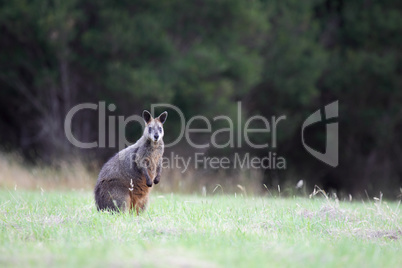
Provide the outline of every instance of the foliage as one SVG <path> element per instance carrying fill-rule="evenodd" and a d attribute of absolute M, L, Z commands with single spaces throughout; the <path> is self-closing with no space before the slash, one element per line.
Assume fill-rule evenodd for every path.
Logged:
<path fill-rule="evenodd" d="M 116 104 L 117 109 L 114 115 L 130 115 L 139 114 L 153 103 L 170 103 L 179 107 L 187 118 L 200 114 L 211 118 L 217 115 L 236 116 L 237 101 L 242 101 L 246 116 L 260 114 L 269 118 L 273 115 L 287 115 L 286 124 L 280 129 L 278 151 L 287 157 L 290 171 L 284 175 L 268 172 L 265 183 L 272 183 L 272 177 L 280 176 L 281 182 L 298 180 L 301 175 L 311 184 L 330 185 L 335 189 L 354 193 L 366 190 L 373 193 L 381 189 L 394 198 L 402 181 L 402 170 L 398 161 L 401 157 L 401 116 L 399 104 L 402 100 L 402 54 L 402 6 L 398 1 L 288 0 L 284 1 L 204 0 L 193 2 L 177 0 L 165 1 L 95 1 L 1 0 L 0 5 L 0 28 L 2 35 L 0 42 L 0 129 L 1 144 L 6 148 L 20 150 L 28 159 L 52 162 L 55 157 L 69 156 L 75 148 L 66 140 L 63 123 L 67 112 L 77 103 L 103 101 Z M 340 100 L 340 167 L 330 170 L 305 153 L 300 142 L 300 127 L 307 115 L 335 100 Z M 89 111 L 73 119 L 73 131 L 78 140 L 91 141 L 98 138 L 97 112 Z M 177 136 L 179 121 L 173 117 L 168 121 L 172 130 L 165 132 L 168 140 Z M 111 155 L 112 150 L 80 151 L 80 153 L 91 153 L 102 159 Z M 312 142 L 323 141 L 323 131 L 312 132 Z M 133 138 L 140 130 L 130 125 L 127 134 Z M 254 154 L 263 156 L 267 153 L 244 148 Z M 210 154 L 231 154 L 230 149 Z M 267 138 L 254 135 L 253 139 L 259 140 Z"/>

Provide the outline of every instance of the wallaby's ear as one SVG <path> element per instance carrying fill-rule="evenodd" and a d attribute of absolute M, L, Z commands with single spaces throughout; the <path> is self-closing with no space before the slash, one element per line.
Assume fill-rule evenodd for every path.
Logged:
<path fill-rule="evenodd" d="M 152 115 L 146 110 L 144 110 L 142 115 L 143 117 L 143 118 L 147 124 L 152 120 Z"/>
<path fill-rule="evenodd" d="M 159 116 L 158 118 L 161 123 L 164 124 L 165 120 L 166 121 L 168 113 L 166 111 L 164 112 L 160 115 Z"/>

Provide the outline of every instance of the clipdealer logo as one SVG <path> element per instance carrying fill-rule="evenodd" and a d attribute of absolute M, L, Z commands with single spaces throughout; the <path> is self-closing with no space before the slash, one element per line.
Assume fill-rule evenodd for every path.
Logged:
<path fill-rule="evenodd" d="M 286 169 L 286 157 L 276 154 L 278 129 L 281 122 L 286 122 L 287 115 L 273 116 L 269 119 L 257 114 L 246 119 L 242 114 L 241 102 L 237 103 L 237 113 L 233 118 L 226 115 L 219 115 L 212 118 L 208 118 L 202 115 L 197 115 L 187 120 L 181 110 L 176 106 L 164 103 L 152 104 L 151 109 L 153 114 L 155 108 L 168 108 L 176 113 L 180 124 L 180 130 L 178 136 L 172 141 L 165 144 L 165 148 L 172 147 L 184 138 L 190 146 L 195 149 L 194 157 L 187 156 L 185 160 L 183 156 L 172 153 L 170 157 L 163 157 L 167 162 L 166 167 L 173 166 L 178 168 L 183 167 L 185 171 L 190 163 L 194 162 L 195 169 L 202 168 L 222 169 L 231 168 L 230 163 L 232 163 L 234 168 L 238 167 L 243 168 Z M 133 115 L 127 117 L 113 114 L 116 109 L 114 104 L 106 105 L 105 101 L 97 103 L 84 103 L 74 106 L 67 114 L 64 122 L 66 138 L 75 146 L 83 149 L 98 148 L 117 148 L 121 150 L 132 144 L 126 139 L 125 130 L 128 124 L 132 122 L 140 123 L 145 128 L 145 123 L 141 116 Z M 303 122 L 301 130 L 301 138 L 303 146 L 311 155 L 330 166 L 334 167 L 338 166 L 338 123 L 333 121 L 338 117 L 338 100 L 325 106 L 321 116 L 321 109 L 314 112 Z M 72 127 L 73 117 L 82 110 L 92 110 L 98 113 L 98 138 L 89 142 L 83 142 L 74 137 Z M 255 149 L 268 149 L 267 157 L 253 157 L 248 152 L 242 156 L 236 152 L 232 160 L 227 157 L 209 157 L 203 153 L 198 153 L 200 149 L 205 151 L 208 147 L 219 148 L 240 148 L 246 145 Z M 324 153 L 309 146 L 305 139 L 305 130 L 310 126 L 323 121 L 326 123 L 326 144 Z M 199 144 L 192 138 L 194 133 L 210 134 L 208 139 Z M 260 133 L 268 136 L 257 144 L 250 139 L 250 133 Z M 225 121 L 228 127 L 213 129 L 213 124 L 218 121 Z M 194 128 L 193 121 L 204 124 L 204 128 Z M 216 137 L 222 133 L 226 133 L 227 139 L 222 141 Z M 260 128 L 252 128 L 253 122 L 260 122 Z"/>
<path fill-rule="evenodd" d="M 303 146 L 309 153 L 319 160 L 333 167 L 337 167 L 339 163 L 339 122 L 331 122 L 333 119 L 338 118 L 338 100 L 325 106 L 324 111 L 324 118 L 322 118 L 321 113 L 321 109 L 316 111 L 307 118 L 303 123 L 301 133 Z M 306 144 L 304 134 L 306 127 L 310 126 L 321 121 L 326 121 L 329 123 L 326 123 L 326 138 L 325 153 L 322 153 L 312 148 Z"/>

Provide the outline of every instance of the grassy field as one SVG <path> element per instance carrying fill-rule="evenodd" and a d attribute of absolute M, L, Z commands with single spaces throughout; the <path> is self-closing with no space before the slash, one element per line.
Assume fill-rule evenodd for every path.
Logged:
<path fill-rule="evenodd" d="M 402 267 L 402 221 L 401 208 L 398 203 L 389 203 L 379 200 L 360 202 L 338 202 L 319 197 L 293 199 L 215 195 L 204 197 L 169 194 L 163 195 L 153 192 L 149 210 L 139 216 L 128 214 L 116 215 L 96 212 L 92 193 L 76 191 L 57 192 L 0 190 L 0 267 L 14 266 L 97 267 L 245 267 L 277 266 L 282 267 L 301 265 L 311 267 Z"/>

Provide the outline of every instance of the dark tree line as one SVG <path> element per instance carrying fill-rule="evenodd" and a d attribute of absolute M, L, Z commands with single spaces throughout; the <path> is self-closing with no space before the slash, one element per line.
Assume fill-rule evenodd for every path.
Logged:
<path fill-rule="evenodd" d="M 241 101 L 246 116 L 259 114 L 269 118 L 273 115 L 287 115 L 287 121 L 279 132 L 277 153 L 287 157 L 289 170 L 285 171 L 267 170 L 265 184 L 274 184 L 278 181 L 294 182 L 303 177 L 311 185 L 317 184 L 349 193 L 361 193 L 366 189 L 371 195 L 381 190 L 391 197 L 398 196 L 402 182 L 402 111 L 402 2 L 394 0 L 376 1 L 343 0 L 279 1 L 245 1 L 241 0 L 199 1 L 73 1 L 26 0 L 1 1 L 0 6 L 0 141 L 5 150 L 19 150 L 27 159 L 51 162 L 56 158 L 72 156 L 76 149 L 65 139 L 64 120 L 68 111 L 78 103 L 103 101 L 116 104 L 116 115 L 128 115 L 139 114 L 152 103 L 170 103 L 179 107 L 188 118 L 199 113 L 210 118 L 220 114 L 236 116 L 237 101 Z M 304 119 L 313 111 L 339 99 L 340 163 L 337 168 L 330 168 L 306 153 L 300 141 L 300 128 Z M 98 137 L 97 113 L 88 111 L 73 119 L 73 134 L 82 141 L 92 141 Z M 309 130 L 309 142 L 317 147 L 324 143 L 325 124 Z M 105 150 L 80 150 L 80 154 L 93 154 L 100 159 L 107 158 L 115 149 Z M 178 120 L 169 117 L 171 130 L 166 134 L 168 139 L 177 135 Z M 267 151 L 242 148 L 263 157 Z M 134 127 L 126 129 L 130 138 L 140 130 Z M 224 149 L 208 153 L 226 155 L 233 151 Z M 186 144 L 179 144 L 177 150 L 184 148 Z M 255 141 L 265 138 L 255 135 Z"/>

